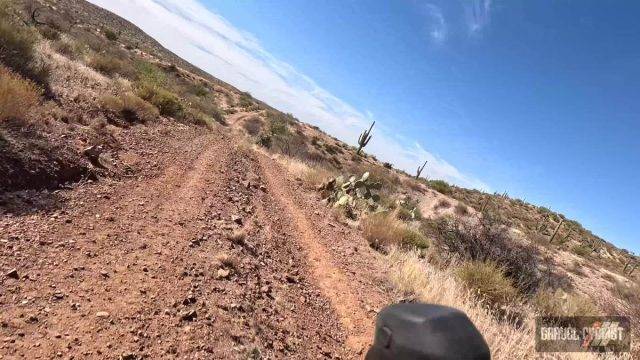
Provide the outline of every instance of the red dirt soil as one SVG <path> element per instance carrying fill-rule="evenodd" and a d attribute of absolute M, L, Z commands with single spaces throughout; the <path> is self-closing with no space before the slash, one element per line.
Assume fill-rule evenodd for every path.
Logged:
<path fill-rule="evenodd" d="M 362 358 L 372 338 L 376 311 L 390 301 L 385 292 L 380 256 L 368 247 L 356 230 L 334 221 L 314 193 L 306 191 L 269 157 L 255 152 L 226 130 L 205 133 L 189 126 L 166 125 L 136 126 L 126 133 L 120 159 L 134 170 L 132 176 L 78 184 L 71 189 L 38 192 L 26 191 L 4 195 L 0 207 L 0 359 L 98 358 L 278 358 L 307 359 L 318 358 Z"/>

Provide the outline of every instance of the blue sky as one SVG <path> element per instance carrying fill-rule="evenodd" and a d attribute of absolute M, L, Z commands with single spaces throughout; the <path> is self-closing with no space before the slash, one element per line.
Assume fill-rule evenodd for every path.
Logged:
<path fill-rule="evenodd" d="M 469 187 L 501 192 L 562 212 L 604 238 L 620 246 L 639 251 L 640 245 L 635 229 L 639 225 L 640 133 L 640 24 L 637 20 L 640 2 L 569 1 L 338 1 L 90 0 L 135 23 L 168 48 L 216 76 L 353 144 L 359 131 L 372 119 L 379 125 L 367 150 L 411 172 L 424 159 L 428 159 L 427 175 Z"/>

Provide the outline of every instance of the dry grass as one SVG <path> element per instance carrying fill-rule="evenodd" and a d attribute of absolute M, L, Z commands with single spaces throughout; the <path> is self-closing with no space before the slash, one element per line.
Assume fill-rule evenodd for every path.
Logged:
<path fill-rule="evenodd" d="M 103 54 L 96 54 L 88 60 L 87 65 L 101 73 L 108 76 L 113 76 L 117 74 L 123 75 L 131 71 L 129 67 L 121 60 L 111 56 Z"/>
<path fill-rule="evenodd" d="M 458 202 L 454 208 L 454 213 L 459 216 L 468 216 L 469 214 L 469 210 L 467 206 L 460 202 Z"/>
<path fill-rule="evenodd" d="M 368 216 L 361 222 L 363 234 L 372 248 L 380 250 L 385 250 L 395 246 L 407 248 L 412 248 L 425 249 L 429 247 L 429 242 L 423 234 L 409 227 L 402 222 L 396 219 L 393 215 L 386 213 L 379 213 Z"/>
<path fill-rule="evenodd" d="M 524 304 L 522 308 L 524 313 L 520 324 L 512 323 L 505 320 L 498 320 L 489 309 L 475 299 L 472 293 L 463 286 L 451 268 L 440 270 L 429 264 L 425 260 L 420 258 L 418 252 L 406 252 L 392 248 L 387 259 L 390 268 L 387 272 L 389 280 L 393 287 L 407 297 L 415 298 L 417 301 L 448 306 L 458 309 L 466 313 L 486 340 L 491 350 L 491 358 L 495 360 L 530 359 L 541 359 L 545 358 L 562 359 L 631 359 L 630 355 L 612 355 L 599 357 L 595 354 L 581 353 L 572 354 L 568 353 L 563 354 L 555 353 L 545 357 L 535 352 L 534 341 L 534 326 L 533 311 Z"/>
<path fill-rule="evenodd" d="M 4 120 L 10 118 L 24 118 L 33 107 L 38 104 L 39 98 L 41 92 L 40 88 L 30 81 L 23 78 L 17 75 L 0 65 L 0 120 Z"/>
<path fill-rule="evenodd" d="M 232 269 L 237 269 L 239 266 L 240 261 L 239 260 L 235 255 L 224 252 L 222 252 L 217 255 L 215 259 L 220 265 L 220 266 Z"/>
<path fill-rule="evenodd" d="M 128 121 L 133 122 L 139 121 L 142 122 L 147 122 L 156 119 L 159 115 L 159 111 L 152 105 L 142 99 L 131 93 L 125 93 L 118 97 L 112 96 L 105 96 L 101 98 L 102 107 L 115 112 L 119 114 Z"/>
<path fill-rule="evenodd" d="M 232 232 L 228 237 L 233 243 L 238 244 L 243 244 L 245 240 L 247 235 L 245 231 L 241 229 Z"/>
<path fill-rule="evenodd" d="M 476 295 L 479 300 L 484 302 L 493 308 L 505 308 L 519 297 L 518 291 L 513 285 L 511 280 L 505 276 L 504 271 L 501 267 L 492 262 L 486 262 L 473 261 L 464 263 L 457 269 L 456 274 L 461 281 Z"/>
<path fill-rule="evenodd" d="M 447 209 L 452 206 L 451 205 L 450 201 L 449 201 L 446 199 L 440 199 L 434 206 L 434 210 L 445 209 Z"/>
<path fill-rule="evenodd" d="M 475 299 L 472 293 L 464 288 L 457 278 L 452 270 L 439 270 L 424 261 L 415 253 L 408 253 L 393 249 L 388 257 L 392 268 L 387 272 L 393 286 L 406 296 L 413 297 L 422 302 L 450 306 L 465 312 L 483 335 L 492 351 L 492 359 L 527 359 L 534 358 L 534 335 L 531 318 L 527 318 L 522 326 L 501 322 L 495 319 L 491 312 Z"/>
<path fill-rule="evenodd" d="M 598 315 L 598 309 L 594 303 L 589 298 L 575 294 L 569 294 L 560 289 L 555 291 L 549 290 L 540 290 L 533 298 L 532 303 L 539 314 L 549 316 L 593 316 Z"/>

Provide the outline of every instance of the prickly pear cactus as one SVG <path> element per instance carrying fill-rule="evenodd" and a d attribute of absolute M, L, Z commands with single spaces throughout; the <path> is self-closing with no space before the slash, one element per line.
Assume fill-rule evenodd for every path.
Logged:
<path fill-rule="evenodd" d="M 374 211 L 377 207 L 377 203 L 381 198 L 375 191 L 381 190 L 381 183 L 376 181 L 371 180 L 369 172 L 365 172 L 361 177 L 351 176 L 346 182 L 342 176 L 331 179 L 321 186 L 320 189 L 324 194 L 324 198 L 334 207 L 344 207 L 357 208 L 359 204 L 363 203 Z"/>

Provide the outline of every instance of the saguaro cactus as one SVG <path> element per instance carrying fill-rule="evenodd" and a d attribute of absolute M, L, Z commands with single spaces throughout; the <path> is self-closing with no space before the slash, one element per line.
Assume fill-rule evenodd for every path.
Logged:
<path fill-rule="evenodd" d="M 422 166 L 418 166 L 416 177 L 417 180 L 420 176 L 426 165 L 428 161 L 426 159 L 424 163 Z"/>
<path fill-rule="evenodd" d="M 561 219 L 561 220 L 554 232 L 549 241 L 550 245 L 551 244 L 558 233 L 559 230 L 564 222 L 564 219 Z"/>
<path fill-rule="evenodd" d="M 358 142 L 359 146 L 357 150 L 357 154 L 359 155 L 362 149 L 363 148 L 367 145 L 371 138 L 371 134 L 373 126 L 375 125 L 375 120 L 370 127 L 369 130 L 365 130 L 364 132 L 359 135 Z"/>

